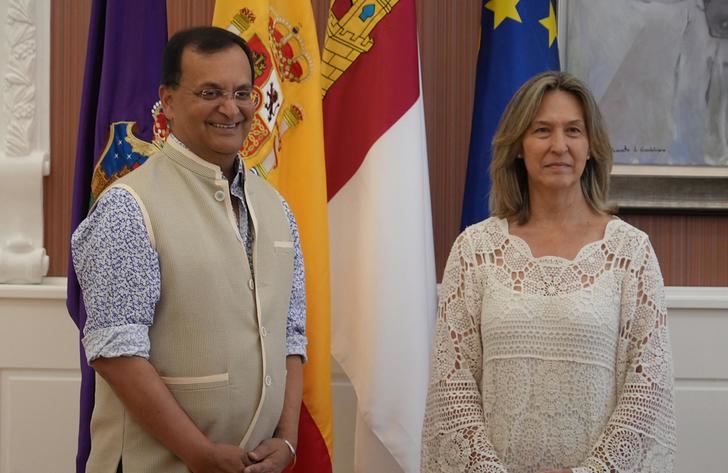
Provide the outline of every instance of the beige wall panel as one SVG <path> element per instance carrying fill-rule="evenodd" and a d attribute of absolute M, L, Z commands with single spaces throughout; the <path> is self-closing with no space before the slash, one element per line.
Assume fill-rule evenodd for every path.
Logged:
<path fill-rule="evenodd" d="M 79 413 L 80 374 L 79 370 L 78 331 L 68 315 L 65 306 L 65 279 L 55 278 L 37 286 L 0 285 L 0 473 L 52 472 L 67 473 L 74 471 Z"/>
<path fill-rule="evenodd" d="M 699 471 L 704 472 L 723 472 L 728 461 L 728 451 L 725 447 L 725 442 L 728 437 L 728 368 L 725 362 L 728 357 L 728 345 L 725 341 L 725 335 L 728 331 L 728 291 L 715 288 L 667 288 L 667 298 L 675 374 L 678 453 L 675 472 Z"/>
<path fill-rule="evenodd" d="M 689 381 L 712 380 L 725 380 L 726 384 L 724 388 L 728 390 L 728 343 L 726 343 L 726 334 L 728 334 L 728 311 L 699 309 L 694 310 L 673 310 L 670 314 L 670 327 L 675 363 L 675 375 L 677 379 Z M 700 327 L 700 333 L 696 332 L 695 327 Z M 728 422 L 728 416 L 723 419 Z"/>
<path fill-rule="evenodd" d="M 80 387 L 80 375 L 77 370 L 54 371 L 45 369 L 31 370 L 0 370 L 0 473 L 49 472 L 69 472 L 74 471 L 79 410 L 78 405 L 78 394 Z"/>
<path fill-rule="evenodd" d="M 719 383 L 713 382 L 683 383 L 678 380 L 676 387 L 676 400 L 678 424 L 678 454 L 674 471 L 678 473 L 685 472 L 703 472 L 719 473 L 724 472 L 728 461 L 728 449 L 726 449 L 726 439 L 728 439 L 728 380 Z"/>

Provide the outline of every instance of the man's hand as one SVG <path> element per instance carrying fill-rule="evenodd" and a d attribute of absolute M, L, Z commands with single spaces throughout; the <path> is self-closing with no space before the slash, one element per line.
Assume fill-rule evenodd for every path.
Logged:
<path fill-rule="evenodd" d="M 280 473 L 292 462 L 293 458 L 290 450 L 284 441 L 279 438 L 272 438 L 264 441 L 252 451 L 247 454 L 248 458 L 255 463 L 245 468 L 244 473 Z"/>
<path fill-rule="evenodd" d="M 246 466 L 252 463 L 247 457 L 241 448 L 233 445 L 221 444 L 210 444 L 206 449 L 203 455 L 190 461 L 189 469 L 194 473 L 243 473 Z"/>
<path fill-rule="evenodd" d="M 109 384 L 130 413 L 141 425 L 149 433 L 175 454 L 195 473 L 242 473 L 245 467 L 252 463 L 239 446 L 212 443 L 203 435 L 178 404 L 151 364 L 145 359 L 137 357 L 120 357 L 116 358 L 100 358 L 93 361 L 92 366 Z"/>
<path fill-rule="evenodd" d="M 284 401 L 281 417 L 275 433 L 276 437 L 263 441 L 253 450 L 247 453 L 247 457 L 253 464 L 244 469 L 245 473 L 281 473 L 294 459 L 292 452 L 283 440 L 288 438 L 295 450 L 298 434 L 299 413 L 301 409 L 303 385 L 303 375 L 302 360 L 300 356 L 293 355 L 286 358 L 286 367 L 287 371 Z"/>

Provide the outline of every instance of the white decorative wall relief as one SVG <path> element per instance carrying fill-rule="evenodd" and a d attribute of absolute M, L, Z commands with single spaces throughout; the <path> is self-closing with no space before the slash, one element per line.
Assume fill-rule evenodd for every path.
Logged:
<path fill-rule="evenodd" d="M 29 1 L 17 1 L 9 5 L 7 17 L 7 38 L 9 45 L 10 53 L 4 78 L 4 105 L 10 116 L 12 121 L 8 124 L 6 140 L 6 157 L 20 157 L 28 155 L 31 150 L 31 129 L 34 121 L 35 111 L 35 85 L 33 81 L 35 73 L 35 63 L 37 48 L 35 35 L 36 27 L 32 22 Z"/>
<path fill-rule="evenodd" d="M 3 85 L 3 99 L 0 120 L 0 283 L 40 283 L 48 270 L 49 261 L 43 246 L 43 177 L 50 173 L 49 150 L 49 131 L 50 9 L 50 4 L 42 0 L 0 0 L 0 12 L 5 13 L 5 21 L 0 23 L 0 75 Z"/>

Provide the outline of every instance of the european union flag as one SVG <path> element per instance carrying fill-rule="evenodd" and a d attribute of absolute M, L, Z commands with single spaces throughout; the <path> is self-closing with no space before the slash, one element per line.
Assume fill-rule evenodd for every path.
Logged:
<path fill-rule="evenodd" d="M 482 220 L 488 216 L 488 197 L 490 190 L 489 168 L 491 157 L 491 142 L 502 113 L 510 99 L 519 87 L 532 76 L 547 70 L 559 70 L 558 48 L 556 39 L 557 25 L 554 7 L 550 0 L 490 0 L 484 2 L 481 26 L 481 40 L 478 60 L 475 97 L 468 165 L 461 223 L 462 228 Z"/>

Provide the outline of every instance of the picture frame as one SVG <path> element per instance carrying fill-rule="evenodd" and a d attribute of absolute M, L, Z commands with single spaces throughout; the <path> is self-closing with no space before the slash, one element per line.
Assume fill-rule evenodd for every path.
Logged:
<path fill-rule="evenodd" d="M 728 212 L 728 96 L 728 70 L 699 75 L 705 69 L 693 66 L 715 63 L 715 59 L 728 61 L 728 29 L 723 33 L 715 28 L 722 23 L 709 15 L 728 15 L 728 0 L 705 0 L 705 10 L 698 9 L 695 1 L 643 2 L 636 0 L 557 0 L 561 68 L 584 80 L 596 97 L 610 132 L 615 160 L 611 178 L 610 199 L 623 210 Z M 688 35 L 685 29 L 687 20 L 693 29 Z M 719 4 L 726 6 L 725 12 L 715 6 Z M 700 48 L 709 43 L 713 48 Z M 706 97 L 704 104 L 700 94 Z"/>

